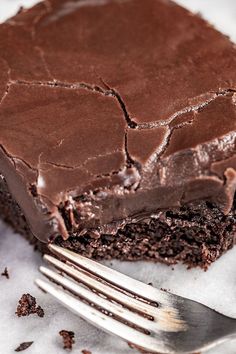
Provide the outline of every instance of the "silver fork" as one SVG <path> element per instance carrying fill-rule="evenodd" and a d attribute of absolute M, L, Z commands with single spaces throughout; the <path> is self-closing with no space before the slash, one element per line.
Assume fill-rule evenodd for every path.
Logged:
<path fill-rule="evenodd" d="M 40 289 L 50 294 L 72 311 L 102 330 L 118 336 L 140 349 L 155 353 L 190 353 L 204 351 L 236 336 L 236 320 L 225 316 L 199 303 L 152 287 L 109 268 L 99 263 L 74 253 L 66 249 L 53 245 L 49 245 L 49 249 L 62 260 L 46 254 L 43 258 L 51 265 L 55 267 L 57 271 L 52 270 L 42 266 L 40 270 L 52 283 L 37 279 L 36 283 Z"/>

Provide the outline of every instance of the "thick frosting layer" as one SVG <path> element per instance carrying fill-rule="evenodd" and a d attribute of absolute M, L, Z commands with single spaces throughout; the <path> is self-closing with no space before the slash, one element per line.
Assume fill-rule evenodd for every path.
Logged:
<path fill-rule="evenodd" d="M 0 171 L 6 180 L 10 190 L 21 207 L 36 237 L 46 241 L 61 233 L 65 239 L 72 232 L 113 232 L 124 223 L 147 214 L 156 214 L 160 210 L 180 206 L 185 203 L 205 199 L 215 203 L 227 214 L 231 208 L 236 186 L 235 144 L 236 130 L 236 49 L 232 43 L 203 20 L 172 2 L 160 0 L 46 0 L 29 10 L 21 12 L 0 27 Z"/>

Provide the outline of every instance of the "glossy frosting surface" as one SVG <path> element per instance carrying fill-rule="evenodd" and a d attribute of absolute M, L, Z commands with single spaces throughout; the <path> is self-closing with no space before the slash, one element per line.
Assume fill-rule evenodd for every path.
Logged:
<path fill-rule="evenodd" d="M 232 43 L 203 20 L 172 2 L 165 0 L 46 0 L 31 9 L 23 11 L 0 26 L 0 172 L 6 180 L 12 193 L 24 212 L 35 236 L 45 241 L 59 234 L 68 237 L 68 228 L 63 219 L 61 209 L 67 209 L 71 229 L 84 233 L 87 229 L 99 232 L 111 232 L 112 225 L 126 222 L 138 216 L 154 214 L 163 209 L 178 207 L 187 202 L 206 199 L 215 203 L 226 213 L 231 209 L 236 186 L 236 159 L 235 148 L 236 126 L 236 49 Z"/>

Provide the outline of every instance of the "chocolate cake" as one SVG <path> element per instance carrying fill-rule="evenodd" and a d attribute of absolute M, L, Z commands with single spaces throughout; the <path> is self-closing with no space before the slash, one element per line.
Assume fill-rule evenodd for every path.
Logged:
<path fill-rule="evenodd" d="M 32 341 L 30 342 L 24 342 L 19 345 L 15 350 L 15 352 L 20 352 L 25 350 L 29 348 L 34 342 Z"/>
<path fill-rule="evenodd" d="M 75 342 L 74 337 L 75 335 L 73 331 L 61 330 L 59 333 L 60 336 L 62 336 L 63 342 L 63 347 L 64 349 L 68 349 L 71 350 L 73 345 Z"/>
<path fill-rule="evenodd" d="M 36 300 L 36 298 L 31 295 L 27 293 L 22 295 L 18 303 L 17 308 L 15 314 L 19 317 L 32 315 L 30 314 L 36 314 L 40 317 L 44 317 L 44 311 L 41 306 L 37 305 Z"/>
<path fill-rule="evenodd" d="M 29 10 L 24 10 L 0 26 L 0 214 L 17 231 L 39 246 L 52 242 L 97 259 L 150 260 L 171 264 L 181 261 L 189 265 L 206 267 L 235 244 L 236 228 L 235 216 L 236 162 L 236 48 L 228 39 L 199 17 L 168 0 L 45 0 Z"/>

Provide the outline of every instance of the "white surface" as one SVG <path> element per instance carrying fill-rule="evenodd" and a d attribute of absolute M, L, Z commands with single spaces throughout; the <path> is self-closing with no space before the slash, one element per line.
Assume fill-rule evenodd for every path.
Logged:
<path fill-rule="evenodd" d="M 24 353 L 31 354 L 63 354 L 61 337 L 57 333 L 62 329 L 75 331 L 75 343 L 73 353 L 78 354 L 84 349 L 89 349 L 94 354 L 131 354 L 137 353 L 124 342 L 101 332 L 74 315 L 57 303 L 49 296 L 37 289 L 33 282 L 35 278 L 39 277 L 38 268 L 42 263 L 41 255 L 33 251 L 31 246 L 19 236 L 14 234 L 4 225 L 0 223 L 0 270 L 6 266 L 9 268 L 10 280 L 0 276 L 0 354 L 12 354 L 17 345 L 24 341 L 34 341 L 34 344 Z M 236 317 L 236 248 L 216 262 L 206 273 L 200 270 L 186 270 L 182 265 L 176 266 L 174 270 L 170 267 L 161 264 L 129 263 L 112 262 L 114 268 L 145 282 L 151 282 L 158 288 L 163 287 L 176 293 L 202 302 L 223 313 Z M 38 302 L 45 310 L 45 318 L 40 318 L 34 315 L 27 318 L 17 318 L 14 313 L 18 301 L 22 294 L 28 292 L 36 297 Z M 208 352 L 208 354 L 236 354 L 236 341 L 231 341 L 214 350 Z"/>
<path fill-rule="evenodd" d="M 78 354 L 84 349 L 91 350 L 93 354 L 130 354 L 136 352 L 128 348 L 127 344 L 118 339 L 105 334 L 84 322 L 58 304 L 51 298 L 38 290 L 33 283 L 34 279 L 39 276 L 38 268 L 42 261 L 41 256 L 33 250 L 31 246 L 19 236 L 14 234 L 4 225 L 0 223 L 0 273 L 7 265 L 10 275 L 10 280 L 0 276 L 0 354 L 8 354 L 13 353 L 15 348 L 23 341 L 34 341 L 33 345 L 23 353 L 32 354 L 63 354 L 62 341 L 58 333 L 62 329 L 75 331 L 75 343 L 73 353 Z M 152 282 L 154 286 L 169 289 L 177 294 L 185 296 L 202 302 L 226 314 L 236 318 L 236 248 L 230 251 L 218 261 L 206 272 L 199 270 L 186 270 L 182 265 L 176 266 L 174 271 L 171 267 L 158 264 L 136 263 L 125 263 L 113 262 L 113 267 L 123 272 L 147 283 Z M 236 41 L 236 0 L 178 0 L 178 2 L 197 12 L 199 11 L 217 27 Z M 45 311 L 44 319 L 34 316 L 26 318 L 17 318 L 14 313 L 18 301 L 22 294 L 28 292 L 35 296 Z M 0 0 L 0 21 L 3 21 L 15 13 L 19 5 L 23 4 L 29 6 L 38 0 Z M 212 350 L 207 354 L 236 354 L 236 340 L 223 345 L 217 349 Z"/>

